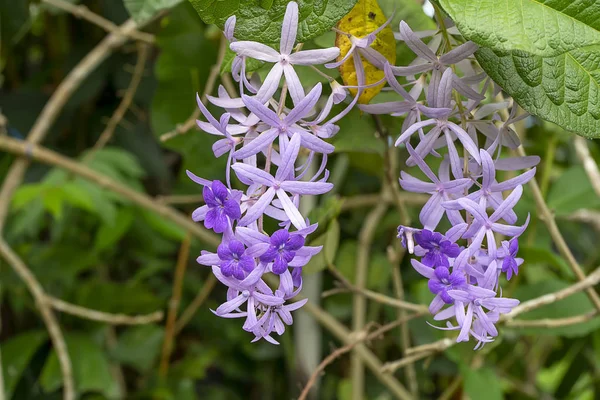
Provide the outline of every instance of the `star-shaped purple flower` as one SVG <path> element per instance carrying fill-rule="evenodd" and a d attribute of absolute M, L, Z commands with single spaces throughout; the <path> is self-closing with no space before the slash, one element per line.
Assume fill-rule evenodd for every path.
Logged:
<path fill-rule="evenodd" d="M 271 235 L 269 249 L 259 258 L 263 262 L 273 262 L 272 272 L 276 274 L 281 274 L 286 271 L 289 263 L 294 259 L 297 250 L 304 246 L 305 240 L 303 236 L 299 234 L 290 234 L 287 229 L 280 229 Z"/>
<path fill-rule="evenodd" d="M 502 248 L 505 254 L 502 264 L 502 272 L 506 273 L 507 280 L 511 279 L 513 275 L 518 275 L 518 268 L 520 264 L 522 264 L 523 261 L 524 260 L 516 257 L 519 249 L 518 238 L 514 237 L 509 241 L 502 241 Z"/>
<path fill-rule="evenodd" d="M 429 290 L 434 294 L 439 295 L 446 304 L 451 304 L 455 301 L 448 293 L 449 290 L 454 290 L 462 288 L 466 285 L 466 280 L 463 271 L 454 271 L 450 273 L 448 268 L 442 266 L 434 269 L 433 274 L 428 283 Z"/>
<path fill-rule="evenodd" d="M 415 233 L 414 237 L 417 244 L 424 250 L 420 255 L 424 256 L 421 261 L 425 265 L 433 268 L 442 267 L 450 268 L 449 258 L 456 258 L 460 253 L 460 247 L 456 244 L 445 238 L 441 233 L 435 232 L 425 229 L 422 230 L 422 231 Z"/>
<path fill-rule="evenodd" d="M 246 277 L 244 272 L 250 272 L 254 269 L 255 265 L 254 259 L 246 254 L 244 245 L 240 242 L 236 240 L 232 240 L 227 243 L 222 243 L 218 246 L 217 253 L 220 260 L 220 268 L 224 276 L 228 277 L 233 276 L 237 279 L 242 280 Z"/>

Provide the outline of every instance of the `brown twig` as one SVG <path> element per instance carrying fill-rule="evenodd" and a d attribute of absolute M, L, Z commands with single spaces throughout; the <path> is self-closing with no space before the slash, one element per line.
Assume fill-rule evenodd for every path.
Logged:
<path fill-rule="evenodd" d="M 382 367 L 382 373 L 393 373 L 398 369 L 427 357 L 434 353 L 443 351 L 455 344 L 454 340 L 447 338 L 425 345 L 414 347 L 411 349 L 407 349 L 406 356 L 397 361 L 385 363 Z"/>
<path fill-rule="evenodd" d="M 83 5 L 76 5 L 64 0 L 41 0 L 45 3 L 70 13 L 76 17 L 82 19 L 84 19 L 98 26 L 108 32 L 120 35 L 126 35 L 132 39 L 151 44 L 155 43 L 155 39 L 153 35 L 145 32 L 141 32 L 135 29 L 127 33 L 120 32 L 119 27 L 109 20 L 89 10 L 89 8 Z"/>
<path fill-rule="evenodd" d="M 388 388 L 391 394 L 400 399 L 406 400 L 413 398 L 403 385 L 391 375 L 382 373 L 381 370 L 382 364 L 375 354 L 368 349 L 363 343 L 357 343 L 352 350 L 358 354 L 363 360 L 365 364 L 379 381 Z M 336 337 L 346 345 L 353 343 L 355 339 L 352 333 L 343 325 L 334 318 L 319 307 L 309 301 L 304 305 L 303 309 L 309 313 Z"/>
<path fill-rule="evenodd" d="M 418 314 L 413 314 L 397 320 L 383 326 L 371 333 L 363 331 L 358 334 L 356 339 L 353 342 L 334 351 L 324 358 L 312 374 L 302 391 L 298 399 L 299 400 L 305 400 L 309 394 L 310 390 L 317 380 L 320 375 L 325 369 L 328 366 L 338 358 L 352 350 L 357 344 L 367 341 L 373 340 L 379 337 L 388 331 L 402 325 L 411 320 L 422 315 L 417 313 Z"/>
<path fill-rule="evenodd" d="M 566 260 L 569 266 L 579 280 L 584 281 L 586 276 L 568 246 L 557 225 L 553 215 L 545 201 L 536 179 L 531 179 L 529 183 L 537 208 L 540 212 L 540 216 L 545 224 L 559 252 Z M 600 311 L 600 297 L 593 288 L 587 288 L 586 293 L 592 302 L 595 308 Z M 521 145 L 517 151 L 520 156 L 527 156 Z"/>
<path fill-rule="evenodd" d="M 159 376 L 165 378 L 167 374 L 169 366 L 169 361 L 172 351 L 175 334 L 175 324 L 181 297 L 183 282 L 188 261 L 190 246 L 190 236 L 186 235 L 180 247 L 178 256 L 176 266 L 173 284 L 173 291 L 172 296 L 169 302 L 167 318 L 165 329 L 165 336 L 163 344 L 161 358 L 159 368 Z"/>
<path fill-rule="evenodd" d="M 33 297 L 48 331 L 52 344 L 57 356 L 63 379 L 63 400 L 75 400 L 75 390 L 72 366 L 65 340 L 62 332 L 51 306 L 47 301 L 44 290 L 39 282 L 25 264 L 13 250 L 8 245 L 1 237 L 0 240 L 0 253 L 2 256 L 25 283 Z"/>
<path fill-rule="evenodd" d="M 353 298 L 353 308 L 352 329 L 356 332 L 363 330 L 365 325 L 367 300 L 361 292 L 365 290 L 367 279 L 371 245 L 375 235 L 376 229 L 388 208 L 387 204 L 380 202 L 368 215 L 359 234 L 359 240 L 356 258 L 355 286 L 357 290 Z M 361 400 L 364 395 L 364 366 L 362 358 L 358 354 L 354 354 L 351 363 L 352 399 L 357 400 Z"/>
<path fill-rule="evenodd" d="M 578 157 L 582 163 L 585 171 L 595 192 L 598 197 L 600 197 L 600 171 L 595 161 L 591 155 L 588 147 L 587 140 L 580 136 L 576 136 L 574 140 L 574 146 Z"/>
<path fill-rule="evenodd" d="M 78 63 L 56 89 L 35 122 L 27 137 L 27 142 L 33 145 L 41 142 L 51 127 L 69 99 L 81 84 L 100 63 L 105 60 L 114 49 L 122 45 L 127 39 L 127 35 L 137 28 L 137 24 L 131 19 L 120 26 L 117 32 L 113 32 L 108 35 Z M 4 180 L 0 192 L 0 235 L 2 233 L 13 193 L 20 184 L 30 161 L 26 158 L 21 158 L 13 163 Z"/>
<path fill-rule="evenodd" d="M 586 291 L 600 282 L 600 266 L 583 280 L 566 288 L 553 293 L 547 294 L 531 300 L 522 303 L 516 307 L 509 313 L 502 316 L 502 320 L 508 321 L 521 314 L 546 305 L 551 304 L 570 296 L 578 292 L 586 290 Z"/>
<path fill-rule="evenodd" d="M 103 312 L 68 303 L 62 300 L 45 295 L 45 297 L 47 302 L 56 310 L 80 317 L 86 319 L 100 322 L 104 322 L 113 325 L 136 325 L 147 324 L 160 321 L 163 317 L 163 311 L 158 311 L 144 315 L 132 316 L 121 314 L 116 314 Z"/>
<path fill-rule="evenodd" d="M 196 312 L 204 303 L 208 297 L 215 286 L 217 281 L 215 276 L 211 273 L 200 290 L 197 295 L 184 311 L 176 322 L 175 327 L 175 335 L 178 335 L 181 331 L 189 322 L 192 318 Z"/>
<path fill-rule="evenodd" d="M 169 195 L 171 196 L 165 195 L 157 196 L 156 201 L 163 204 L 189 204 L 200 203 L 204 202 L 202 194 L 192 194 L 190 195 Z"/>
<path fill-rule="evenodd" d="M 116 128 L 125 115 L 131 104 L 143 76 L 148 53 L 149 50 L 147 45 L 143 43 L 138 43 L 137 59 L 130 83 L 119 105 L 111 117 L 105 128 L 89 154 L 91 154 L 103 148 L 111 139 Z M 58 0 L 50 0 L 54 2 Z"/>
<path fill-rule="evenodd" d="M 385 202 L 392 205 L 395 201 L 390 192 L 386 191 L 383 193 L 367 194 L 348 197 L 342 199 L 341 210 L 343 212 L 359 208 L 373 207 L 382 202 Z M 428 196 L 420 194 L 407 192 L 400 193 L 404 205 L 413 205 L 422 206 L 428 200 Z"/>
<path fill-rule="evenodd" d="M 329 270 L 347 289 L 338 288 L 340 289 L 335 289 L 337 293 L 341 293 L 350 292 L 359 293 L 367 298 L 385 305 L 389 305 L 401 309 L 417 312 L 428 312 L 428 307 L 424 305 L 416 304 L 390 297 L 383 294 L 366 289 L 360 290 L 346 279 L 334 266 L 330 266 Z"/>
<path fill-rule="evenodd" d="M 595 230 L 600 232 L 600 212 L 592 210 L 586 209 L 579 209 L 573 213 L 566 216 L 566 219 L 573 221 L 581 222 L 590 224 Z"/>
<path fill-rule="evenodd" d="M 3 135 L 0 139 L 0 149 L 9 152 L 20 155 L 25 155 L 40 162 L 59 167 L 79 176 L 96 183 L 101 187 L 117 193 L 140 206 L 148 210 L 155 212 L 170 221 L 178 225 L 199 239 L 215 247 L 220 243 L 220 239 L 214 234 L 205 229 L 200 225 L 195 223 L 187 216 L 170 207 L 158 203 L 146 194 L 138 192 L 116 182 L 110 178 L 93 170 L 79 162 L 70 159 L 40 146 L 31 145 L 24 141 L 11 138 Z"/>
<path fill-rule="evenodd" d="M 207 102 L 207 96 L 213 92 L 216 81 L 219 75 L 221 65 L 227 49 L 228 43 L 226 39 L 223 36 L 220 41 L 219 51 L 216 63 L 212 66 L 201 97 L 201 101 L 205 106 Z M 200 110 L 197 106 L 187 120 L 181 124 L 177 125 L 175 129 L 160 135 L 160 141 L 165 142 L 175 137 L 186 133 L 196 126 L 196 121 L 200 116 Z"/>
<path fill-rule="evenodd" d="M 518 328 L 531 328 L 535 327 L 542 328 L 554 328 L 578 324 L 590 321 L 600 314 L 597 310 L 593 310 L 584 314 L 572 317 L 551 319 L 527 320 L 509 320 L 504 324 L 509 327 Z"/>

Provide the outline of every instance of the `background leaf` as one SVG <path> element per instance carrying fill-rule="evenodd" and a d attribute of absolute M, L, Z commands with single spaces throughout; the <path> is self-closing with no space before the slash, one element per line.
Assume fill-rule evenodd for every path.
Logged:
<path fill-rule="evenodd" d="M 216 24 L 222 29 L 228 17 L 235 14 L 237 20 L 234 34 L 237 40 L 251 40 L 269 44 L 279 44 L 281 26 L 288 0 L 273 0 L 267 4 L 257 0 L 190 0 L 197 12 L 207 24 Z M 329 30 L 346 14 L 350 11 L 357 0 L 303 0 L 298 2 L 299 8 L 299 26 L 297 42 L 305 42 Z"/>

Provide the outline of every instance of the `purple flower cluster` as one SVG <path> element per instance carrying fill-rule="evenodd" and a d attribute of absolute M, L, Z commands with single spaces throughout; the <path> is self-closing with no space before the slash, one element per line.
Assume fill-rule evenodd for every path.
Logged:
<path fill-rule="evenodd" d="M 232 75 L 239 84 L 239 98 L 220 87 L 217 97 L 208 96 L 210 103 L 225 110 L 218 121 L 198 98 L 198 105 L 206 121 L 197 120 L 198 128 L 219 138 L 212 147 L 215 157 L 227 156 L 226 182 L 208 181 L 188 171 L 189 178 L 203 186 L 204 205 L 193 212 L 192 218 L 223 237 L 216 253 L 203 251 L 196 262 L 210 267 L 218 280 L 228 287 L 227 300 L 213 312 L 222 318 L 245 318 L 243 329 L 253 334 L 256 340 L 263 339 L 275 344 L 274 333 L 279 335 L 293 322 L 291 312 L 301 307 L 307 300 L 289 303 L 302 289 L 302 269 L 321 248 L 306 245 L 308 236 L 317 229 L 299 210 L 301 196 L 324 194 L 333 188 L 327 181 L 329 173 L 326 169 L 327 157 L 335 148 L 324 140 L 334 135 L 339 129 L 334 123 L 350 111 L 356 99 L 338 115 L 326 121 L 331 108 L 346 99 L 346 88 L 332 81 L 332 93 L 319 113 L 314 112 L 323 90 L 320 82 L 306 93 L 296 73 L 295 67 L 327 63 L 340 55 L 338 47 L 294 52 L 298 24 L 298 5 L 292 1 L 287 7 L 282 25 L 280 45 L 278 51 L 261 43 L 235 40 L 235 16 L 229 18 L 225 27 L 225 35 L 236 55 L 232 65 Z M 257 76 L 247 79 L 246 61 L 249 57 L 273 64 L 263 83 Z M 279 279 L 278 290 L 271 289 L 263 279 L 266 273 Z M 269 235 L 264 229 L 266 218 L 276 221 L 280 228 Z M 232 187 L 231 171 L 245 188 L 241 191 Z M 285 83 L 278 101 L 273 98 L 279 88 L 283 77 Z M 288 109 L 285 104 L 286 92 L 290 96 L 294 108 Z M 310 174 L 312 163 L 318 163 L 316 174 Z"/>
<path fill-rule="evenodd" d="M 203 251 L 196 261 L 211 268 L 218 280 L 228 287 L 226 301 L 213 312 L 223 318 L 245 318 L 243 329 L 253 334 L 256 339 L 277 343 L 272 334 L 281 335 L 292 322 L 291 312 L 301 307 L 306 301 L 289 302 L 302 289 L 302 268 L 322 248 L 307 246 L 307 237 L 317 229 L 299 210 L 301 196 L 324 194 L 333 188 L 328 182 L 327 157 L 335 148 L 325 141 L 340 131 L 335 124 L 355 106 L 364 89 L 382 82 L 372 82 L 368 85 L 361 60 L 366 60 L 383 71 L 389 88 L 401 97 L 399 101 L 358 106 L 366 113 L 404 117 L 396 145 L 405 147 L 409 154 L 406 165 L 420 169 L 419 175 L 401 172 L 400 185 L 404 190 L 431 195 L 418 216 L 423 228 L 399 227 L 398 234 L 408 251 L 421 258 L 411 262 L 415 270 L 429 280 L 429 289 L 435 296 L 430 305 L 435 320 L 448 322 L 440 329 L 459 330 L 458 342 L 476 338 L 478 348 L 498 335 L 495 325 L 501 313 L 507 313 L 518 304 L 518 300 L 503 298 L 499 286 L 501 274 L 510 280 L 524 261 L 517 257 L 519 238 L 529 221 L 519 226 L 514 208 L 523 193 L 522 186 L 535 175 L 535 168 L 500 182 L 496 171 L 512 171 L 534 167 L 539 160 L 535 157 L 501 158 L 502 147 L 517 148 L 520 139 L 509 126 L 525 117 L 517 114 L 517 106 L 513 104 L 509 115 L 502 116 L 511 103 L 482 103 L 488 92 L 498 93 L 490 79 L 480 71 L 471 57 L 478 47 L 472 42 L 459 43 L 452 30 L 435 32 L 427 44 L 403 21 L 394 36 L 405 43 L 418 57 L 409 66 L 393 66 L 372 47 L 377 35 L 391 20 L 363 38 L 343 32 L 351 40 L 351 49 L 341 60 L 339 48 L 300 50 L 295 46 L 298 27 L 298 4 L 289 2 L 283 19 L 279 49 L 257 42 L 235 40 L 235 15 L 225 24 L 225 34 L 235 55 L 231 72 L 239 87 L 239 97 L 220 86 L 217 97 L 208 96 L 211 105 L 225 109 L 218 121 L 198 99 L 198 105 L 207 122 L 197 121 L 200 129 L 219 138 L 212 147 L 216 158 L 227 154 L 226 182 L 208 181 L 188 172 L 189 178 L 203 186 L 205 205 L 194 211 L 193 218 L 223 236 L 216 253 Z M 332 92 L 316 111 L 322 92 L 321 82 L 306 92 L 296 71 L 298 67 L 320 65 L 335 69 L 346 62 L 354 62 L 358 83 L 356 95 L 339 114 L 329 118 L 333 105 L 346 101 L 347 89 L 328 76 Z M 246 61 L 250 57 L 273 65 L 264 80 L 247 73 Z M 263 279 L 267 273 L 279 277 L 279 287 L 274 291 Z M 279 229 L 269 234 L 264 229 L 265 218 L 277 221 Z M 445 217 L 452 227 L 443 234 L 436 230 Z M 231 180 L 233 170 L 243 190 L 234 189 Z M 287 108 L 285 100 L 288 93 L 294 106 Z"/>
<path fill-rule="evenodd" d="M 407 165 L 417 167 L 425 180 L 403 171 L 399 183 L 404 190 L 431 195 L 418 216 L 423 228 L 399 227 L 398 234 L 408 251 L 421 258 L 412 260 L 413 269 L 429 280 L 428 287 L 435 296 L 429 307 L 436 321 L 446 321 L 446 330 L 459 330 L 458 342 L 474 337 L 479 348 L 499 334 L 495 326 L 501 313 L 506 313 L 519 304 L 518 300 L 503 297 L 499 286 L 502 273 L 510 280 L 524 260 L 517 258 L 519 237 L 528 225 L 529 218 L 519 226 L 514 208 L 523 193 L 523 185 L 535 175 L 535 168 L 503 181 L 498 181 L 497 170 L 512 171 L 533 167 L 539 161 L 536 157 L 520 158 L 500 158 L 502 146 L 514 148 L 519 145 L 518 137 L 508 126 L 524 117 L 516 117 L 517 107 L 514 103 L 510 114 L 499 127 L 500 111 L 507 108 L 507 103 L 482 103 L 489 88 L 489 80 L 481 73 L 477 73 L 474 62 L 468 58 L 478 49 L 472 42 L 461 43 L 445 54 L 439 54 L 443 36 L 439 32 L 426 44 L 403 21 L 396 38 L 403 41 L 419 57 L 407 67 L 383 66 L 388 85 L 404 100 L 392 102 L 359 106 L 362 110 L 371 113 L 406 117 L 395 146 L 405 146 L 409 154 Z M 445 216 L 452 227 L 445 234 L 435 231 Z M 426 158 L 438 164 L 437 175 L 428 164 Z M 409 141 L 416 136 L 417 145 L 413 147 Z M 405 84 L 399 84 L 397 76 L 403 77 Z M 425 102 L 416 101 L 424 93 Z"/>

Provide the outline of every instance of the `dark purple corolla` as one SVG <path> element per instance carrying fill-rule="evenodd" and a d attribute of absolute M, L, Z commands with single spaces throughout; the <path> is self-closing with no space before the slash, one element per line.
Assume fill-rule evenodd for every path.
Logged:
<path fill-rule="evenodd" d="M 460 247 L 456 244 L 445 238 L 441 233 L 424 229 L 419 232 L 415 233 L 414 237 L 417 244 L 423 249 L 421 253 L 422 257 L 421 261 L 424 265 L 435 268 L 438 267 L 450 267 L 449 258 L 456 258 L 460 253 Z"/>
<path fill-rule="evenodd" d="M 298 250 L 304 246 L 305 241 L 304 237 L 298 234 L 291 234 L 287 229 L 282 229 L 274 232 L 270 239 L 270 248 L 259 258 L 263 262 L 273 262 L 272 272 L 276 274 L 281 274 L 287 270 L 289 264 L 294 258 Z"/>
<path fill-rule="evenodd" d="M 220 268 L 224 276 L 228 277 L 232 276 L 242 281 L 245 277 L 245 272 L 249 273 L 254 269 L 255 265 L 254 259 L 246 254 L 245 246 L 240 242 L 236 240 L 232 240 L 227 243 L 223 243 L 218 246 L 217 253 L 220 260 Z"/>

